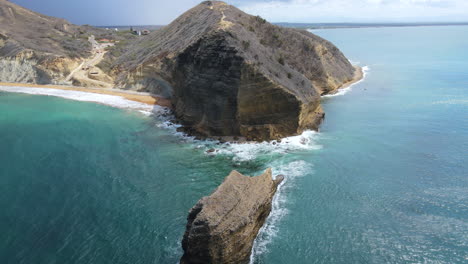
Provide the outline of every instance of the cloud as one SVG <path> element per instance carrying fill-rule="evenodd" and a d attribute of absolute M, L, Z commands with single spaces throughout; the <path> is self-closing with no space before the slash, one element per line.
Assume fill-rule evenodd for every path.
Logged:
<path fill-rule="evenodd" d="M 440 21 L 468 21 L 468 0 L 282 0 L 272 0 L 262 1 L 258 0 L 250 1 L 238 0 L 233 2 L 240 8 L 249 13 L 262 16 L 271 21 L 278 22 L 404 22 L 425 21 L 429 22 Z"/>

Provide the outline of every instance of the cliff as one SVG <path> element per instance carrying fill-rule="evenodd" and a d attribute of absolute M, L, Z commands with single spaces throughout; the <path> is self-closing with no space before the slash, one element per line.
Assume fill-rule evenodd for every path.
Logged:
<path fill-rule="evenodd" d="M 261 18 L 249 15 L 232 6 L 216 1 L 206 1 L 186 12 L 169 25 L 136 42 L 121 56 L 113 61 L 112 74 L 117 81 L 117 86 L 171 96 L 176 116 L 191 133 L 214 137 L 221 136 L 239 136 L 258 141 L 276 139 L 300 133 L 307 129 L 317 129 L 324 115 L 320 105 L 320 95 L 331 92 L 352 80 L 355 74 L 355 69 L 338 49 L 333 44 L 307 31 L 281 27 L 273 25 Z"/>
<path fill-rule="evenodd" d="M 272 199 L 277 189 L 278 184 L 282 181 L 283 177 L 279 176 L 273 181 L 271 172 L 269 168 L 264 174 L 254 177 L 245 176 L 235 171 L 231 172 L 220 186 L 210 196 L 202 198 L 190 211 L 187 220 L 187 225 L 182 244 L 184 254 L 179 263 L 186 264 L 230 264 L 248 263 L 254 240 L 265 221 L 271 210 Z"/>
<path fill-rule="evenodd" d="M 0 82 L 24 82 L 44 84 L 72 82 L 77 85 L 122 88 L 153 93 L 170 99 L 177 119 L 189 133 L 211 137 L 233 136 L 258 141 L 277 139 L 297 134 L 308 129 L 317 130 L 324 115 L 320 103 L 320 95 L 330 93 L 354 80 L 359 73 L 333 44 L 307 31 L 272 25 L 260 17 L 251 16 L 228 4 L 217 1 L 206 1 L 186 12 L 169 25 L 146 36 L 132 39 L 130 32 L 118 34 L 88 26 L 73 25 L 65 20 L 36 13 L 5 0 L 0 0 Z M 118 44 L 106 54 L 105 60 L 100 63 L 103 53 L 91 36 L 119 40 Z M 102 69 L 93 68 L 94 75 L 81 64 L 91 63 Z"/>
<path fill-rule="evenodd" d="M 88 41 L 88 36 L 92 34 L 101 34 L 106 30 L 94 28 L 89 26 L 80 26 L 74 25 L 63 19 L 51 17 L 37 13 L 5 0 L 0 0 L 0 69 L 0 81 L 7 82 L 23 82 L 47 84 L 48 83 L 53 83 L 64 78 L 73 69 L 79 66 L 81 59 L 91 56 L 92 45 Z"/>

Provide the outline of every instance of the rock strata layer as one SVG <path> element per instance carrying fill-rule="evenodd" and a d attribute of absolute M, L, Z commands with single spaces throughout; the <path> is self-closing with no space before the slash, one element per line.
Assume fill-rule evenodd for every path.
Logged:
<path fill-rule="evenodd" d="M 92 46 L 88 39 L 90 35 L 106 35 L 110 34 L 104 29 L 95 28 L 90 26 L 81 26 L 75 25 L 63 19 L 47 16 L 33 11 L 6 0 L 0 0 L 0 82 L 7 82 L 33 83 L 40 84 L 62 83 L 67 75 L 81 64 L 82 60 L 90 56 L 92 51 Z"/>
<path fill-rule="evenodd" d="M 283 176 L 278 176 L 273 181 L 271 169 L 268 169 L 264 174 L 254 177 L 245 176 L 236 171 L 231 172 L 224 181 L 210 196 L 202 198 L 189 212 L 186 229 L 182 243 L 184 254 L 179 263 L 183 264 L 237 264 L 248 263 L 254 241 L 271 210 L 272 200 L 279 183 L 283 180 Z"/>
<path fill-rule="evenodd" d="M 73 79 L 73 85 L 100 86 L 111 86 L 107 82 L 114 81 L 114 87 L 146 92 L 169 98 L 177 119 L 190 134 L 212 137 L 236 138 L 259 141 L 278 139 L 289 136 L 299 134 L 308 129 L 317 130 L 324 116 L 319 96 L 332 93 L 355 80 L 359 74 L 337 47 L 325 40 L 305 30 L 286 28 L 270 24 L 261 17 L 249 15 L 232 6 L 220 1 L 205 1 L 186 12 L 169 25 L 153 32 L 147 36 L 133 36 L 130 31 L 118 32 L 86 26 L 74 25 L 62 19 L 46 16 L 21 7 L 7 0 L 0 0 L 0 82 L 22 82 L 46 84 L 66 84 L 70 82 L 69 74 L 84 70 L 82 66 L 92 53 L 92 46 L 88 39 L 91 35 L 101 39 L 116 40 L 117 45 L 106 53 L 105 60 L 98 64 L 101 70 L 92 71 L 105 77 L 86 76 L 80 80 Z"/>
<path fill-rule="evenodd" d="M 228 4 L 217 1 L 205 1 L 182 15 L 169 25 L 136 42 L 121 56 L 113 61 L 112 74 L 119 84 L 127 88 L 171 96 L 176 117 L 192 133 L 211 137 L 224 136 L 238 136 L 257 141 L 276 139 L 300 133 L 308 129 L 317 130 L 324 114 L 320 105 L 320 95 L 328 93 L 351 81 L 355 75 L 355 69 L 341 52 L 331 43 L 307 31 L 276 26 L 269 23 L 260 17 L 251 16 Z"/>

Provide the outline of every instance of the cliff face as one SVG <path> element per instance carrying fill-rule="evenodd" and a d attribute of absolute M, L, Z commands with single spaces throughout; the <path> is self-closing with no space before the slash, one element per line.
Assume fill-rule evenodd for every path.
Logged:
<path fill-rule="evenodd" d="M 160 93 L 172 96 L 176 117 L 192 132 L 208 136 L 242 136 L 252 140 L 264 140 L 275 139 L 299 133 L 306 129 L 317 129 L 323 116 L 319 101 L 321 94 L 331 92 L 354 78 L 355 69 L 338 49 L 329 42 L 306 31 L 280 27 L 270 24 L 261 18 L 248 15 L 234 7 L 218 1 L 206 1 L 187 12 L 170 24 L 138 42 L 122 56 L 114 62 L 113 73 L 119 85 L 131 89 Z"/>
<path fill-rule="evenodd" d="M 76 26 L 63 19 L 46 16 L 32 11 L 5 0 L 0 0 L 0 63 L 3 67 L 0 77 L 0 81 L 13 82 L 51 83 L 55 80 L 62 79 L 74 68 L 80 64 L 80 59 L 89 56 L 92 48 L 87 39 L 87 33 L 92 33 L 101 32 L 102 30 L 93 28 L 88 26 Z"/>
<path fill-rule="evenodd" d="M 254 177 L 244 176 L 234 170 L 210 196 L 202 198 L 191 210 L 187 219 L 187 225 L 182 244 L 184 254 L 179 263 L 186 264 L 230 264 L 248 263 L 254 240 L 270 212 L 272 199 L 276 191 L 278 184 L 283 180 L 282 176 L 278 176 L 276 180 L 273 180 L 271 171 L 269 168 L 264 174 Z"/>
<path fill-rule="evenodd" d="M 307 129 L 317 130 L 324 115 L 320 103 L 320 95 L 332 92 L 355 78 L 356 70 L 333 44 L 306 31 L 275 26 L 258 17 L 251 16 L 234 7 L 218 1 L 206 1 L 186 12 L 169 25 L 137 40 L 123 39 L 126 44 L 112 50 L 100 67 L 112 77 L 102 81 L 110 82 L 115 79 L 115 86 L 133 90 L 149 92 L 171 98 L 176 117 L 190 133 L 211 137 L 236 136 L 258 141 L 276 139 L 300 133 Z M 92 48 L 88 40 L 89 35 L 107 36 L 109 32 L 87 26 L 76 26 L 62 19 L 49 17 L 36 13 L 5 0 L 0 1 L 0 81 L 12 82 L 59 83 L 89 55 Z M 110 36 L 106 38 L 123 38 L 120 36 Z M 76 84 L 87 85 L 85 81 Z"/>

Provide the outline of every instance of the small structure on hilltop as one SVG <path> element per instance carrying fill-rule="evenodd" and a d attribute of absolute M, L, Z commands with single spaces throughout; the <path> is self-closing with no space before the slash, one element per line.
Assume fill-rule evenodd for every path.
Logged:
<path fill-rule="evenodd" d="M 135 29 L 132 27 L 130 27 L 130 32 L 135 35 L 141 36 L 142 35 L 149 35 L 150 33 L 150 31 L 146 29 L 141 30 Z"/>

